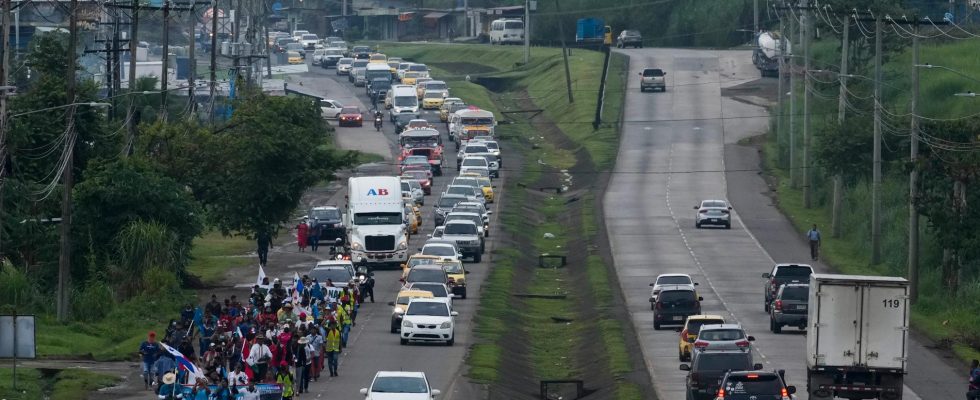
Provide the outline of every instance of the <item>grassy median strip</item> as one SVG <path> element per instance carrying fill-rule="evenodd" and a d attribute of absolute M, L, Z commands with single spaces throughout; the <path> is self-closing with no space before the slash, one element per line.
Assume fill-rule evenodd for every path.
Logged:
<path fill-rule="evenodd" d="M 16 390 L 12 387 L 13 377 L 11 368 L 0 368 L 0 398 L 7 400 L 34 400 L 39 399 L 62 400 L 70 400 L 84 398 L 87 393 L 114 385 L 120 379 L 110 375 L 75 368 L 62 370 L 52 373 L 30 368 L 21 368 L 17 370 L 18 381 Z"/>

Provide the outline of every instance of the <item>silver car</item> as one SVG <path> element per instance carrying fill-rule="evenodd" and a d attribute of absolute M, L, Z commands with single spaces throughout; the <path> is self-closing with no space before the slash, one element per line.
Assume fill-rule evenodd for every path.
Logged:
<path fill-rule="evenodd" d="M 700 229 L 705 225 L 722 226 L 726 229 L 731 229 L 731 213 L 732 207 L 724 200 L 704 200 L 697 206 L 693 206 L 696 211 L 695 226 Z"/>
<path fill-rule="evenodd" d="M 739 324 L 716 324 L 714 325 L 704 325 L 701 327 L 697 338 L 693 344 L 693 352 L 708 350 L 734 350 L 751 351 L 751 342 L 755 341 L 755 337 L 747 335 Z"/>

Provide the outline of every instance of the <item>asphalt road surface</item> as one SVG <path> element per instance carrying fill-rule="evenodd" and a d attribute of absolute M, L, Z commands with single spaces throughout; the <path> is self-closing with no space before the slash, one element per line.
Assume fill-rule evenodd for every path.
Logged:
<path fill-rule="evenodd" d="M 604 215 L 614 260 L 630 313 L 638 333 L 643 355 L 660 399 L 667 400 L 684 399 L 686 371 L 679 371 L 678 348 L 679 334 L 670 328 L 654 331 L 649 301 L 650 284 L 660 273 L 689 273 L 699 284 L 703 313 L 724 315 L 728 321 L 741 323 L 749 335 L 755 335 L 754 350 L 755 362 L 764 364 L 766 370 L 785 369 L 788 384 L 799 387 L 798 399 L 808 399 L 805 390 L 804 335 L 792 327 L 779 336 L 768 331 L 768 316 L 763 310 L 762 273 L 769 271 L 774 259 L 740 220 L 737 207 L 732 229 L 694 229 L 694 208 L 702 199 L 727 199 L 730 192 L 741 189 L 729 187 L 726 177 L 725 145 L 764 131 L 768 119 L 743 117 L 765 115 L 764 109 L 721 97 L 721 89 L 759 78 L 752 64 L 750 52 L 659 49 L 626 50 L 631 59 L 622 137 L 617 163 L 605 196 Z M 668 71 L 666 93 L 640 92 L 637 74 L 645 67 L 657 67 Z M 780 262 L 809 262 L 808 253 L 779 254 Z M 904 399 L 918 399 L 914 392 L 906 386 Z M 913 364 L 913 375 L 930 373 Z M 924 399 L 954 398 L 930 395 Z M 922 393 L 930 393 L 924 388 L 913 388 Z"/>
<path fill-rule="evenodd" d="M 380 270 L 375 272 L 376 284 L 376 303 L 362 304 L 356 326 L 352 329 L 350 341 L 341 358 L 338 377 L 332 378 L 322 375 L 320 381 L 311 383 L 312 397 L 337 398 L 360 398 L 359 389 L 368 386 L 378 370 L 424 371 L 432 387 L 443 391 L 442 399 L 464 399 L 477 398 L 476 389 L 461 376 L 465 369 L 463 360 L 469 347 L 473 344 L 472 321 L 478 305 L 480 289 L 491 261 L 496 238 L 492 234 L 487 240 L 487 251 L 482 263 L 466 263 L 467 274 L 468 298 L 454 300 L 454 309 L 460 313 L 456 320 L 456 344 L 450 348 L 442 344 L 413 343 L 406 346 L 399 345 L 398 335 L 389 332 L 392 308 L 386 304 L 394 299 L 400 286 L 400 270 Z M 364 127 L 338 127 L 336 136 L 339 146 L 348 149 L 356 149 L 383 155 L 386 161 L 358 169 L 358 175 L 396 175 L 395 154 L 397 139 L 393 126 L 386 117 L 382 132 L 376 132 L 373 126 L 373 118 L 368 112 L 370 104 L 363 87 L 354 87 L 345 76 L 337 76 L 335 70 L 311 66 L 311 71 L 294 79 L 302 81 L 304 85 L 290 84 L 290 88 L 339 101 L 346 105 L 358 105 L 365 113 Z M 438 112 L 424 111 L 423 116 L 441 130 L 447 152 L 444 167 L 445 175 L 435 177 L 432 195 L 426 196 L 420 233 L 411 237 L 409 248 L 416 249 L 422 246 L 434 227 L 433 206 L 441 193 L 455 174 L 455 151 L 446 134 L 445 124 L 439 121 Z M 342 204 L 346 188 L 341 187 L 327 203 Z M 492 217 L 491 232 L 500 227 Z M 496 203 L 488 205 L 497 216 Z M 502 195 L 498 191 L 497 198 L 498 204 Z"/>

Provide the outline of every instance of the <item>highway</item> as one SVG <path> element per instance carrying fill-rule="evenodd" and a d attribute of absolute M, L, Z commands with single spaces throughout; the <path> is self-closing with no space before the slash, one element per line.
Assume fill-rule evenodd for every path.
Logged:
<path fill-rule="evenodd" d="M 798 386 L 797 398 L 807 400 L 803 333 L 789 327 L 780 335 L 769 333 L 768 316 L 763 310 L 762 273 L 769 271 L 774 260 L 739 217 L 739 203 L 735 203 L 733 229 L 694 229 L 694 208 L 702 199 L 726 199 L 737 191 L 742 199 L 754 199 L 747 186 L 730 186 L 726 173 L 725 147 L 743 138 L 764 133 L 768 119 L 740 117 L 765 115 L 767 110 L 722 97 L 721 89 L 759 78 L 751 62 L 751 52 L 661 49 L 624 50 L 631 58 L 622 134 L 617 163 L 604 198 L 604 217 L 617 273 L 658 397 L 663 400 L 685 399 L 685 374 L 678 367 L 678 333 L 669 328 L 655 332 L 649 299 L 650 284 L 660 273 L 689 273 L 700 285 L 703 313 L 724 315 L 728 321 L 741 323 L 749 335 L 754 335 L 755 362 L 764 364 L 766 370 L 785 369 L 788 384 Z M 637 75 L 644 67 L 663 68 L 667 73 L 667 92 L 640 93 Z M 767 233 L 766 239 L 789 241 L 798 234 L 786 222 L 754 225 L 767 230 L 777 225 L 781 231 Z M 808 254 L 802 249 L 794 253 L 782 252 L 778 261 L 809 263 Z M 930 386 L 905 388 L 905 399 L 919 399 L 915 392 L 935 393 Z M 912 364 L 912 374 L 939 374 L 920 367 Z M 929 395 L 922 399 L 954 398 Z M 816 264 L 817 271 L 825 270 L 824 265 Z"/>
<path fill-rule="evenodd" d="M 393 301 L 400 286 L 400 270 L 380 270 L 375 272 L 376 284 L 376 302 L 362 304 L 356 326 L 352 329 L 349 347 L 345 349 L 340 362 L 339 377 L 330 378 L 323 374 L 320 381 L 311 383 L 311 394 L 328 398 L 360 398 L 359 389 L 369 386 L 375 373 L 380 370 L 409 371 L 424 371 L 432 387 L 443 392 L 442 399 L 465 399 L 476 398 L 475 389 L 462 374 L 466 370 L 463 361 L 469 347 L 473 344 L 472 321 L 478 306 L 480 289 L 492 260 L 492 251 L 497 240 L 493 235 L 487 239 L 487 251 L 481 263 L 465 263 L 469 296 L 465 299 L 455 299 L 454 309 L 460 313 L 456 320 L 456 334 L 455 345 L 415 343 L 405 346 L 399 344 L 398 335 L 389 332 L 392 308 L 386 304 Z M 393 126 L 386 116 L 382 133 L 373 128 L 373 118 L 369 112 L 370 102 L 363 87 L 354 87 L 345 76 L 337 76 L 334 68 L 327 70 L 312 65 L 309 72 L 298 77 L 303 85 L 290 84 L 290 88 L 340 101 L 346 105 L 357 105 L 365 113 L 364 127 L 337 127 L 336 140 L 343 149 L 353 149 L 384 155 L 387 161 L 358 168 L 357 175 L 397 175 L 395 148 L 397 141 Z M 446 125 L 439 121 L 438 111 L 423 111 L 423 116 L 441 131 L 447 152 L 444 167 L 445 176 L 435 177 L 432 195 L 426 196 L 420 233 L 410 238 L 409 250 L 415 250 L 421 247 L 434 227 L 433 206 L 448 183 L 455 175 L 455 150 L 446 133 Z M 325 204 L 343 204 L 346 181 L 338 183 L 339 187 Z M 498 202 L 487 206 L 496 212 L 501 195 L 498 191 Z M 499 228 L 494 217 L 491 229 Z M 499 180 L 495 184 L 499 187 L 504 187 Z M 292 269 L 285 274 L 292 276 Z"/>

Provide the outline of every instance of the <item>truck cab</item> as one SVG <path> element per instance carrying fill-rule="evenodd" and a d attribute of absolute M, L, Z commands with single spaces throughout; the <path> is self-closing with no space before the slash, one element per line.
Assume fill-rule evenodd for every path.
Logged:
<path fill-rule="evenodd" d="M 405 221 L 400 178 L 392 176 L 377 176 L 373 177 L 349 177 L 346 214 L 347 242 L 350 247 L 352 260 L 359 264 L 400 264 L 407 259 L 408 236 Z"/>

